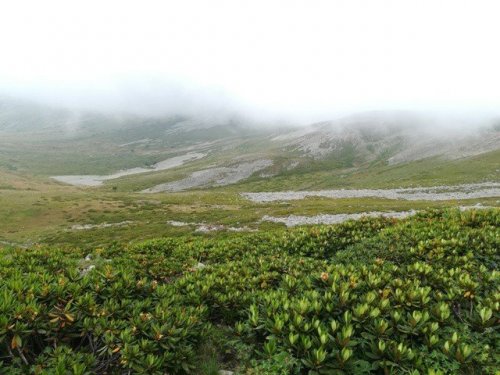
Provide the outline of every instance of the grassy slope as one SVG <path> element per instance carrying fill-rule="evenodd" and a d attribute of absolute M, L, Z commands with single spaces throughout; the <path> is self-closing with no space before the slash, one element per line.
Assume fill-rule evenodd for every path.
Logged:
<path fill-rule="evenodd" d="M 22 243 L 36 241 L 89 247 L 116 240 L 123 241 L 139 240 L 161 236 L 181 235 L 192 231 L 194 227 L 174 227 L 167 224 L 169 220 L 197 223 L 203 222 L 231 226 L 247 226 L 264 230 L 276 227 L 281 224 L 258 223 L 263 215 L 283 216 L 291 214 L 304 215 L 347 213 L 370 211 L 401 210 L 451 206 L 480 203 L 492 206 L 499 206 L 497 198 L 462 201 L 432 202 L 409 202 L 367 198 L 334 200 L 322 198 L 313 198 L 282 203 L 255 204 L 239 197 L 239 191 L 282 190 L 298 187 L 304 189 L 346 187 L 389 187 L 410 185 L 430 185 L 494 180 L 498 181 L 498 173 L 494 173 L 500 155 L 498 151 L 469 159 L 450 161 L 423 161 L 401 166 L 375 166 L 370 169 L 348 173 L 340 182 L 335 183 L 335 173 L 320 172 L 288 175 L 265 180 L 260 179 L 226 187 L 178 193 L 146 195 L 126 191 L 145 187 L 146 183 L 161 182 L 161 176 L 168 176 L 173 179 L 182 177 L 188 169 L 122 178 L 100 188 L 84 189 L 58 184 L 46 178 L 34 177 L 16 172 L 0 171 L 0 239 Z M 79 231 L 68 230 L 75 224 L 118 223 L 127 220 L 134 222 L 128 226 Z M 225 236 L 225 233 L 210 233 L 209 236 Z M 114 192 L 111 186 L 118 186 Z M 191 171 L 197 166 L 194 162 Z"/>
<path fill-rule="evenodd" d="M 481 199 L 468 202 L 410 202 L 375 199 L 353 199 L 333 200 L 317 198 L 283 203 L 255 204 L 240 198 L 239 193 L 245 191 L 270 191 L 339 188 L 381 188 L 419 185 L 423 186 L 500 180 L 498 169 L 500 150 L 469 158 L 450 161 L 434 158 L 390 167 L 384 163 L 384 155 L 369 163 L 353 159 L 352 149 L 347 147 L 332 157 L 320 161 L 305 157 L 294 149 L 282 150 L 280 143 L 270 142 L 264 130 L 251 133 L 241 129 L 231 132 L 225 127 L 174 134 L 165 132 L 179 119 L 173 119 L 166 122 L 150 121 L 137 128 L 134 123 L 122 125 L 127 129 L 110 127 L 105 133 L 92 124 L 87 127 L 84 136 L 75 137 L 51 131 L 41 131 L 35 136 L 27 137 L 25 133 L 0 132 L 0 240 L 24 243 L 38 241 L 88 246 L 119 240 L 129 241 L 168 235 L 179 235 L 192 231 L 194 227 L 173 227 L 165 223 L 172 220 L 194 223 L 203 222 L 266 229 L 279 225 L 259 222 L 263 215 L 306 215 L 360 212 L 376 210 L 403 210 L 414 208 L 453 206 L 480 202 L 486 205 L 498 206 L 498 199 Z M 171 194 L 142 195 L 136 192 L 154 185 L 183 178 L 194 171 L 217 165 L 228 165 L 243 156 L 249 158 L 272 158 L 275 164 L 264 172 L 277 174 L 271 178 L 263 178 L 256 175 L 245 181 L 229 186 Z M 78 188 L 54 182 L 48 176 L 59 174 L 96 174 L 113 172 L 123 168 L 149 165 L 175 155 L 188 152 L 185 147 L 201 140 L 217 141 L 193 150 L 210 152 L 207 157 L 177 168 L 160 172 L 129 176 L 107 182 L 100 188 Z M 130 226 L 80 231 L 68 231 L 73 224 L 119 223 L 125 220 L 134 221 Z M 122 145 L 145 137 L 155 141 L 145 144 Z M 296 169 L 286 170 L 292 162 L 301 162 Z M 211 232 L 210 236 L 225 235 Z"/>
<path fill-rule="evenodd" d="M 260 179 L 240 184 L 233 189 L 249 191 L 269 191 L 322 189 L 333 188 L 390 188 L 420 186 L 434 186 L 442 184 L 453 184 L 470 183 L 484 181 L 500 181 L 500 173 L 498 167 L 500 160 L 500 150 L 498 150 L 468 158 L 453 160 L 447 160 L 440 158 L 431 158 L 418 161 L 390 166 L 380 163 L 376 165 L 368 165 L 357 168 L 326 170 L 309 172 L 306 167 L 302 170 L 288 172 L 268 180 Z"/>
<path fill-rule="evenodd" d="M 289 171 L 284 170 L 283 166 L 297 159 L 293 155 L 289 157 L 278 155 L 276 151 L 265 154 L 252 154 L 256 157 L 264 157 L 271 158 L 275 161 L 275 165 L 265 171 L 278 174 L 270 178 L 259 177 L 258 173 L 249 179 L 233 185 L 208 189 L 216 191 L 272 191 L 295 190 L 311 190 L 335 188 L 391 188 L 417 186 L 433 186 L 443 184 L 452 184 L 471 183 L 483 181 L 500 181 L 500 173 L 497 168 L 500 161 L 500 149 L 472 157 L 454 160 L 447 160 L 440 158 L 431 158 L 413 162 L 389 166 L 381 162 L 374 164 L 368 164 L 357 167 L 343 168 L 338 166 L 335 161 L 328 162 L 302 161 L 305 165 Z M 242 154 L 240 146 L 223 154 L 213 154 L 208 157 L 181 167 L 156 173 L 134 175 L 106 182 L 102 190 L 110 190 L 115 187 L 120 191 L 139 191 L 157 184 L 173 181 L 189 176 L 192 172 L 218 164 L 230 163 Z"/>

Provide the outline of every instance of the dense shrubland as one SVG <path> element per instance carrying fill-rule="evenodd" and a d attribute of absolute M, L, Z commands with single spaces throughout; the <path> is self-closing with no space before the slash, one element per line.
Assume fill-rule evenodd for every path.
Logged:
<path fill-rule="evenodd" d="M 0 249 L 0 374 L 129 374 L 138 373 L 149 374 L 216 373 L 218 366 L 246 374 L 328 374 L 399 373 L 403 374 L 496 373 L 500 368 L 499 348 L 500 288 L 498 266 L 500 259 L 500 211 L 496 210 L 462 211 L 427 211 L 408 220 L 368 219 L 332 226 L 324 226 L 232 237 L 225 240 L 192 238 L 162 239 L 129 246 L 112 246 L 87 253 L 80 250 L 39 247 L 28 249 Z"/>

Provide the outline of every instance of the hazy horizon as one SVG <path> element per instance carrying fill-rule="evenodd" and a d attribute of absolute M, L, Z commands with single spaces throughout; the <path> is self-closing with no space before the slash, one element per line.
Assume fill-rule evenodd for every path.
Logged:
<path fill-rule="evenodd" d="M 228 1 L 144 2 L 140 7 L 128 2 L 17 2 L 4 5 L 0 18 L 0 31 L 4 52 L 0 64 L 0 95 L 31 100 L 56 106 L 110 112 L 124 112 L 142 115 L 205 115 L 239 116 L 265 122 L 282 121 L 305 123 L 326 120 L 358 112 L 404 110 L 431 113 L 473 116 L 499 115 L 500 51 L 495 48 L 500 26 L 496 20 L 500 5 L 493 1 L 379 1 L 260 1 L 252 2 Z"/>

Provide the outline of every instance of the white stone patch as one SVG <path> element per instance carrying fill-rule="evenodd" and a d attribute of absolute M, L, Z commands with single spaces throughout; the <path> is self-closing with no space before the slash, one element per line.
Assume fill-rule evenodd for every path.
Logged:
<path fill-rule="evenodd" d="M 195 223 L 191 223 L 176 221 L 172 221 L 167 221 L 167 225 L 168 224 L 175 227 L 192 226 L 196 226 L 195 232 L 204 233 L 215 231 L 220 231 L 225 230 L 235 232 L 254 232 L 258 230 L 253 229 L 246 226 L 240 227 L 228 227 L 224 225 L 220 224 Z"/>
<path fill-rule="evenodd" d="M 275 217 L 266 215 L 260 220 L 277 223 L 282 223 L 289 227 L 300 225 L 336 224 L 351 220 L 358 220 L 364 217 L 381 217 L 402 219 L 416 214 L 416 211 L 410 210 L 411 211 L 393 212 L 369 212 L 350 214 L 323 214 L 312 216 L 303 216 L 291 215 L 284 217 Z"/>
<path fill-rule="evenodd" d="M 208 232 L 225 230 L 225 226 L 224 225 L 212 224 L 201 224 L 196 227 L 195 232 L 207 233 Z"/>
<path fill-rule="evenodd" d="M 375 211 L 350 214 L 323 214 L 312 216 L 305 216 L 291 215 L 284 217 L 276 217 L 265 215 L 260 221 L 264 221 L 284 224 L 288 227 L 292 227 L 300 225 L 316 225 L 323 224 L 327 225 L 334 224 L 338 224 L 350 220 L 358 220 L 364 217 L 380 217 L 402 219 L 415 215 L 419 211 L 413 210 L 407 211 L 399 211 L 381 212 Z M 494 207 L 478 205 L 471 206 L 461 206 L 457 207 L 462 211 L 465 211 L 473 209 L 489 209 Z"/>
<path fill-rule="evenodd" d="M 173 157 L 162 161 L 155 164 L 149 168 L 137 167 L 119 171 L 109 175 L 76 175 L 52 176 L 51 178 L 64 183 L 77 186 L 97 186 L 102 185 L 104 181 L 111 180 L 126 176 L 137 174 L 152 172 L 156 172 L 173 168 L 180 166 L 188 162 L 202 158 L 207 155 L 204 153 L 188 153 L 184 155 Z"/>
<path fill-rule="evenodd" d="M 232 184 L 240 181 L 249 177 L 254 173 L 266 168 L 273 164 L 272 160 L 264 159 L 247 162 L 243 162 L 232 166 L 224 167 L 216 167 L 194 172 L 190 176 L 180 180 L 157 185 L 151 188 L 141 191 L 144 193 L 172 192 L 182 191 L 193 188 L 212 186 L 222 186 Z"/>
<path fill-rule="evenodd" d="M 144 139 L 143 139 L 126 143 L 118 145 L 120 146 L 118 147 L 125 147 L 129 146 L 136 145 L 146 144 L 154 140 L 147 138 L 146 138 Z"/>
<path fill-rule="evenodd" d="M 382 189 L 351 189 L 308 191 L 263 192 L 257 193 L 241 193 L 242 196 L 254 202 L 260 203 L 278 201 L 301 200 L 310 197 L 320 197 L 336 199 L 349 198 L 380 198 L 398 200 L 407 200 L 414 201 L 419 200 L 428 201 L 459 200 L 481 198 L 496 197 L 500 197 L 500 183 L 496 182 L 485 182 L 487 183 L 466 184 L 451 186 L 422 187 L 416 188 Z"/>
<path fill-rule="evenodd" d="M 129 225 L 133 223 L 133 221 L 122 221 L 124 222 L 112 223 L 91 224 L 81 224 L 73 225 L 70 230 L 87 230 L 100 229 L 114 227 L 118 227 L 125 226 Z"/>
<path fill-rule="evenodd" d="M 169 220 L 171 221 L 167 221 L 167 225 L 168 224 L 172 226 L 177 227 L 188 226 L 192 224 L 184 222 Z"/>

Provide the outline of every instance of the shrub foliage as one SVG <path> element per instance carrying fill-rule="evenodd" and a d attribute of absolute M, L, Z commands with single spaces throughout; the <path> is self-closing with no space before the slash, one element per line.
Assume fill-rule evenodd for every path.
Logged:
<path fill-rule="evenodd" d="M 171 374 L 198 373 L 200 350 L 208 341 L 223 353 L 217 359 L 242 374 L 405 374 L 494 373 L 500 369 L 499 346 L 500 275 L 497 269 L 500 261 L 500 210 L 457 211 L 426 211 L 407 220 L 365 219 L 332 226 L 319 226 L 269 233 L 235 235 L 224 240 L 194 238 L 162 239 L 131 246 L 112 246 L 85 254 L 81 250 L 38 247 L 0 250 L 0 374 Z"/>

